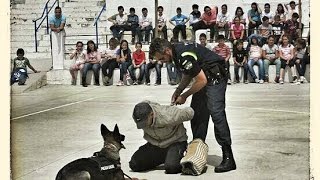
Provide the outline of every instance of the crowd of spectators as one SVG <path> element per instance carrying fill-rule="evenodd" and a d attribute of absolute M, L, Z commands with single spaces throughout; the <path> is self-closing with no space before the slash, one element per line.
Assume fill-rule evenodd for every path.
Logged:
<path fill-rule="evenodd" d="M 108 18 L 108 21 L 112 22 L 110 29 L 114 38 L 110 39 L 106 49 L 97 49 L 97 45 L 92 41 L 88 41 L 86 51 L 83 47 L 83 42 L 77 42 L 75 51 L 71 53 L 70 58 L 75 61 L 70 68 L 70 72 L 72 79 L 71 85 L 76 85 L 76 75 L 80 69 L 82 76 L 81 82 L 83 87 L 87 87 L 86 81 L 86 77 L 88 70 L 92 69 L 94 73 L 94 85 L 100 86 L 99 78 L 100 70 L 102 68 L 102 75 L 103 85 L 109 85 L 115 68 L 120 68 L 120 78 L 117 84 L 119 86 L 134 84 L 133 85 L 142 84 L 144 79 L 146 85 L 150 85 L 150 69 L 155 68 L 157 76 L 155 85 L 161 85 L 161 69 L 164 65 L 145 54 L 141 46 L 148 45 L 152 38 L 150 35 L 158 31 L 162 38 L 168 39 L 168 33 L 167 20 L 173 27 L 173 36 L 170 41 L 173 43 L 185 43 L 187 38 L 187 22 L 192 31 L 192 42 L 199 38 L 200 44 L 215 52 L 224 58 L 226 63 L 226 69 L 228 73 L 228 84 L 232 83 L 230 71 L 230 58 L 233 59 L 234 69 L 234 83 L 239 83 L 239 68 L 243 67 L 244 71 L 243 83 L 248 83 L 248 73 L 255 83 L 259 83 L 270 82 L 269 77 L 269 65 L 276 65 L 276 77 L 273 82 L 284 84 L 284 71 L 287 65 L 291 69 L 292 81 L 297 84 L 306 82 L 304 75 L 306 68 L 306 64 L 310 64 L 309 51 L 309 36 L 307 41 L 301 37 L 304 24 L 299 23 L 300 16 L 296 3 L 293 1 L 287 4 L 278 4 L 275 12 L 271 11 L 270 3 L 265 3 L 263 11 L 256 2 L 251 4 L 251 9 L 247 11 L 246 16 L 242 7 L 237 7 L 233 15 L 228 11 L 228 7 L 225 3 L 219 8 L 215 6 L 211 7 L 205 6 L 201 14 L 198 4 L 193 4 L 191 14 L 185 15 L 180 7 L 176 7 L 176 15 L 168 19 L 164 13 L 164 7 L 160 5 L 157 9 L 158 19 L 157 27 L 153 27 L 151 18 L 147 8 L 142 8 L 142 14 L 139 18 L 135 13 L 135 8 L 131 7 L 128 15 L 125 11 L 123 6 L 118 6 L 118 13 Z M 174 64 L 166 64 L 167 70 L 171 85 L 177 85 L 181 74 Z M 132 36 L 131 40 L 131 44 L 136 46 L 134 51 L 130 49 L 130 45 L 123 37 L 124 31 L 131 31 Z M 60 23 L 56 25 L 53 22 L 51 26 L 52 31 L 56 32 L 57 26 L 59 31 L 64 31 L 65 19 L 61 18 Z M 209 38 L 203 33 L 196 37 L 196 31 L 202 29 L 210 29 L 210 34 Z M 259 76 L 256 75 L 253 66 L 258 65 Z M 211 43 L 215 41 L 218 44 L 215 46 Z M 225 43 L 230 42 L 231 48 Z M 245 47 L 245 40 L 249 44 Z M 179 33 L 181 33 L 181 38 L 179 41 Z M 129 79 L 131 83 L 127 82 Z"/>
<path fill-rule="evenodd" d="M 120 67 L 120 79 L 117 85 L 121 86 L 125 84 L 130 85 L 130 83 L 124 83 L 125 79 L 131 79 L 133 85 L 142 84 L 144 78 L 146 85 L 150 85 L 150 69 L 155 68 L 157 76 L 155 85 L 161 85 L 161 69 L 163 65 L 155 60 L 151 57 L 147 57 L 143 51 L 142 46 L 149 43 L 151 30 L 153 35 L 157 30 L 162 38 L 168 39 L 168 33 L 167 20 L 173 27 L 173 36 L 171 39 L 171 43 L 182 43 L 186 42 L 187 36 L 187 22 L 192 30 L 192 42 L 196 39 L 195 35 L 197 30 L 204 29 L 210 29 L 210 36 L 208 39 L 205 33 L 200 34 L 199 38 L 200 44 L 215 52 L 225 59 L 228 76 L 228 84 L 232 83 L 230 71 L 230 58 L 233 58 L 234 70 L 234 83 L 240 83 L 239 68 L 244 68 L 243 82 L 248 83 L 248 75 L 250 75 L 254 82 L 262 84 L 269 81 L 269 65 L 276 65 L 276 77 L 273 82 L 283 84 L 284 82 L 284 70 L 288 65 L 291 70 L 292 81 L 297 84 L 306 82 L 304 75 L 306 66 L 309 62 L 309 57 L 306 40 L 301 38 L 301 33 L 304 25 L 298 22 L 300 17 L 297 5 L 293 0 L 287 4 L 278 4 L 275 12 L 271 11 L 270 3 L 265 3 L 263 11 L 256 2 L 251 4 L 251 8 L 245 13 L 242 7 L 237 7 L 233 15 L 229 13 L 227 4 L 223 4 L 220 9 L 216 6 L 210 7 L 205 5 L 203 13 L 201 13 L 197 4 L 193 4 L 191 14 L 185 15 L 180 7 L 176 7 L 176 15 L 168 19 L 164 13 L 164 7 L 160 5 L 157 9 L 158 13 L 158 24 L 156 28 L 152 27 L 152 19 L 148 14 L 148 8 L 142 8 L 142 16 L 138 17 L 135 13 L 135 8 L 130 8 L 128 16 L 124 11 L 124 6 L 118 6 L 118 13 L 108 18 L 113 24 L 110 28 L 113 34 L 111 41 L 121 41 L 119 49 L 115 52 L 116 56 L 110 63 L 107 59 L 106 67 L 113 61 L 111 68 L 107 72 L 104 67 L 103 73 L 104 75 L 103 81 L 104 85 L 108 85 L 112 75 L 112 71 L 116 67 Z M 174 64 L 166 64 L 170 81 L 171 85 L 177 84 L 181 74 Z M 129 45 L 127 41 L 121 40 L 124 31 L 131 31 L 132 35 L 131 44 L 135 44 L 136 51 L 130 53 Z M 258 65 L 258 77 L 254 70 L 254 65 Z M 217 42 L 216 47 L 211 44 L 213 41 Z M 231 48 L 224 42 L 230 42 Z M 245 41 L 248 41 L 247 46 L 243 46 Z M 179 41 L 179 33 L 181 33 L 181 38 Z M 139 38 L 136 42 L 136 34 Z M 296 72 L 298 70 L 299 80 Z"/>

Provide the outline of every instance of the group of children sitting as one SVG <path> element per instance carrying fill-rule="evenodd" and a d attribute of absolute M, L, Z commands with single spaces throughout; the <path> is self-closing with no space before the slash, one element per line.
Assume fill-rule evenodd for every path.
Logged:
<path fill-rule="evenodd" d="M 309 48 L 308 50 L 306 40 L 301 38 L 296 39 L 295 45 L 289 43 L 289 37 L 285 35 L 282 35 L 278 45 L 275 42 L 277 38 L 273 35 L 267 36 L 266 43 L 260 42 L 257 36 L 252 36 L 246 49 L 242 40 L 237 40 L 234 45 L 232 54 L 234 67 L 234 83 L 240 83 L 239 74 L 239 68 L 244 68 L 244 75 L 243 82 L 247 84 L 248 82 L 248 71 L 254 82 L 259 83 L 270 82 L 269 77 L 269 65 L 276 65 L 276 76 L 273 82 L 283 84 L 284 82 L 285 69 L 288 65 L 291 70 L 293 83 L 299 84 L 307 81 L 304 76 L 306 69 L 306 65 L 310 63 Z M 200 35 L 200 44 L 213 51 L 224 58 L 226 62 L 226 67 L 228 74 L 228 84 L 231 84 L 231 78 L 229 69 L 230 65 L 229 61 L 231 57 L 230 48 L 225 43 L 224 35 L 219 35 L 217 40 L 218 44 L 213 48 L 207 43 L 206 36 L 204 33 Z M 253 68 L 254 65 L 258 65 L 259 76 L 257 76 Z M 298 72 L 299 78 L 298 80 L 297 72 Z"/>
<path fill-rule="evenodd" d="M 150 69 L 155 68 L 157 73 L 157 79 L 155 85 L 161 85 L 161 69 L 162 65 L 161 63 L 151 59 L 147 63 L 146 55 L 142 48 L 142 43 L 138 41 L 135 45 L 135 51 L 133 52 L 130 50 L 128 42 L 125 40 L 120 41 L 120 46 L 118 49 L 118 40 L 115 38 L 111 38 L 109 41 L 109 45 L 107 49 L 96 50 L 96 55 L 99 60 L 99 63 L 94 63 L 100 66 L 97 73 L 94 71 L 98 70 L 93 68 L 95 79 L 95 85 L 100 85 L 99 80 L 99 71 L 101 67 L 103 78 L 102 76 L 103 85 L 107 86 L 111 85 L 111 81 L 115 67 L 120 69 L 120 78 L 117 84 L 117 86 L 129 85 L 133 84 L 134 85 L 142 84 L 144 77 L 145 79 L 145 84 L 150 86 L 150 75 L 149 73 Z M 74 59 L 74 64 L 71 65 L 70 69 L 70 73 L 72 77 L 72 85 L 76 85 L 76 75 L 79 69 L 81 70 L 82 76 L 82 85 L 86 87 L 87 85 L 85 81 L 87 73 L 83 72 L 85 70 L 85 71 L 89 70 L 84 68 L 89 62 L 85 52 L 82 47 L 83 47 L 83 42 L 77 42 L 77 47 L 75 51 L 70 55 L 70 59 Z M 172 79 L 171 84 L 173 85 L 177 84 L 176 79 Z"/>

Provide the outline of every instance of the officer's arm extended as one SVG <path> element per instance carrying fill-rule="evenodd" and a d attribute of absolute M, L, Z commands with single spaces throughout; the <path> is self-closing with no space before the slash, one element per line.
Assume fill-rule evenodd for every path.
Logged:
<path fill-rule="evenodd" d="M 203 88 L 207 83 L 207 79 L 202 69 L 198 74 L 199 75 L 195 76 L 195 81 L 192 85 L 191 88 L 182 94 L 181 95 L 182 97 L 187 98 L 191 95 L 197 92 Z"/>

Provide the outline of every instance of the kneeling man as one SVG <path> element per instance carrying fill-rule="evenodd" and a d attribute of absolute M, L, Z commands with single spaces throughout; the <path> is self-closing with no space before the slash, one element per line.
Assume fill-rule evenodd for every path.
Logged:
<path fill-rule="evenodd" d="M 185 121 L 189 121 L 193 118 L 194 112 L 191 107 L 186 107 L 182 109 L 175 106 L 163 105 L 154 102 L 144 101 L 137 104 L 134 108 L 133 113 L 133 117 L 138 129 L 143 129 L 144 133 L 144 138 L 148 142 L 140 147 L 133 155 L 129 163 L 130 168 L 135 172 L 150 170 L 164 163 L 165 171 L 168 174 L 173 174 L 180 173 L 182 168 L 179 161 L 183 158 L 183 154 L 187 147 L 187 140 L 188 138 L 183 123 Z"/>

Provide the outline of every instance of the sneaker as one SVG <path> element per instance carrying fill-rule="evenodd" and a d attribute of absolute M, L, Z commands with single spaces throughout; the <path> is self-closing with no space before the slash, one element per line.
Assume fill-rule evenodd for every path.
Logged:
<path fill-rule="evenodd" d="M 269 82 L 269 77 L 267 76 L 265 76 L 264 82 L 270 83 Z"/>
<path fill-rule="evenodd" d="M 231 79 L 228 79 L 227 84 L 230 85 L 231 85 Z"/>
<path fill-rule="evenodd" d="M 302 83 L 307 82 L 306 78 L 304 76 L 300 76 L 300 83 Z"/>
<path fill-rule="evenodd" d="M 89 86 L 85 83 L 82 83 L 83 88 L 84 87 L 88 87 Z"/>
<path fill-rule="evenodd" d="M 255 83 L 259 83 L 260 82 L 259 79 L 255 79 Z"/>
<path fill-rule="evenodd" d="M 279 83 L 279 81 L 280 77 L 278 76 L 276 76 L 274 80 L 275 83 Z"/>
<path fill-rule="evenodd" d="M 137 81 L 135 81 L 134 80 L 133 85 L 138 85 Z"/>
<path fill-rule="evenodd" d="M 293 78 L 293 82 L 291 83 L 297 83 L 298 81 L 297 76 L 294 76 Z"/>
<path fill-rule="evenodd" d="M 123 32 L 123 30 L 121 30 L 120 29 L 119 34 L 122 34 Z"/>
<path fill-rule="evenodd" d="M 281 84 L 285 84 L 284 83 L 283 79 L 279 79 L 279 83 Z"/>
<path fill-rule="evenodd" d="M 137 81 L 138 85 L 141 85 L 142 83 L 143 82 L 139 80 Z"/>
<path fill-rule="evenodd" d="M 124 85 L 123 81 L 119 80 L 117 84 L 117 86 L 124 86 Z"/>
<path fill-rule="evenodd" d="M 234 80 L 234 84 L 239 83 L 241 82 L 238 80 Z"/>
<path fill-rule="evenodd" d="M 262 84 L 264 83 L 264 80 L 260 79 L 262 80 L 259 80 L 259 83 Z"/>
<path fill-rule="evenodd" d="M 247 84 L 249 83 L 248 80 L 244 80 L 244 83 Z"/>
<path fill-rule="evenodd" d="M 299 85 L 301 84 L 300 81 L 298 81 L 294 84 Z"/>
<path fill-rule="evenodd" d="M 149 86 L 151 85 L 150 82 L 147 82 L 146 85 Z"/>
<path fill-rule="evenodd" d="M 94 83 L 95 86 L 100 86 L 100 83 Z"/>

